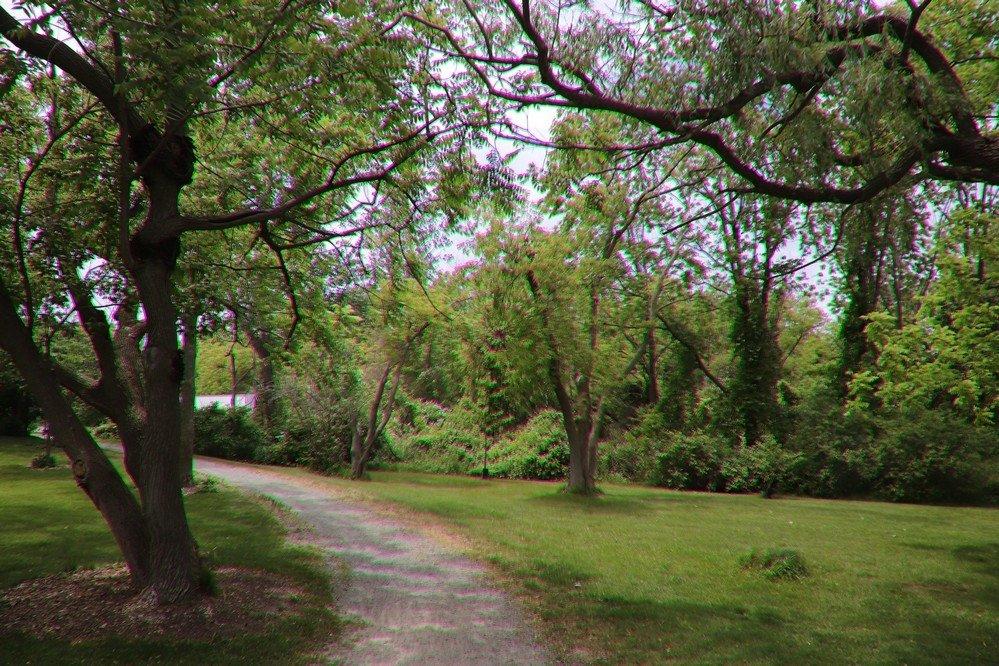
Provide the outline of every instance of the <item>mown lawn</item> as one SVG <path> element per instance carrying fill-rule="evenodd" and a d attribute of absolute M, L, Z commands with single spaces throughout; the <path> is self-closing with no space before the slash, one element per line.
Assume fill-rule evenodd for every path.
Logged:
<path fill-rule="evenodd" d="M 784 499 L 674 492 L 638 487 L 604 485 L 605 494 L 596 500 L 564 495 L 555 484 L 381 472 L 368 482 L 324 481 L 363 496 L 439 517 L 472 540 L 474 555 L 494 563 L 508 581 L 540 615 L 548 639 L 572 659 L 633 663 L 668 661 L 723 664 L 746 663 L 982 664 L 999 662 L 999 510 L 906 505 L 869 502 Z M 809 574 L 799 579 L 769 580 L 758 571 L 742 569 L 738 559 L 752 548 L 787 547 L 801 552 Z"/>
<path fill-rule="evenodd" d="M 6 633 L 0 625 L 0 663 L 194 663 L 212 664 L 243 663 L 311 663 L 310 654 L 319 641 L 327 640 L 337 627 L 337 619 L 326 607 L 330 582 L 325 565 L 314 551 L 285 542 L 285 531 L 265 503 L 221 487 L 217 492 L 195 493 L 186 503 L 195 535 L 211 562 L 257 568 L 288 576 L 313 593 L 299 605 L 300 613 L 276 622 L 262 634 L 215 641 L 172 641 L 147 637 L 117 638 L 72 645 L 54 638 L 42 640 Z M 26 464 L 39 449 L 37 444 L 22 440 L 0 438 L 0 592 L 27 579 L 120 561 L 116 547 L 99 514 L 76 487 L 67 468 L 32 470 Z"/>

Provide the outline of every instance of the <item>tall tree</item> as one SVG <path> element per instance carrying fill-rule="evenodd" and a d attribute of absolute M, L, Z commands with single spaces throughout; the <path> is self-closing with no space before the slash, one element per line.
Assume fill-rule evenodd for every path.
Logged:
<path fill-rule="evenodd" d="M 326 6 L 307 3 L 137 3 L 113 7 L 71 1 L 52 8 L 25 2 L 21 16 L 0 8 L 0 34 L 36 70 L 53 67 L 69 109 L 37 98 L 31 100 L 38 112 L 27 118 L 57 129 L 41 145 L 63 144 L 69 155 L 96 152 L 94 165 L 104 171 L 99 179 L 71 181 L 93 207 L 78 213 L 95 215 L 80 228 L 89 237 L 73 239 L 75 221 L 59 214 L 58 187 L 32 188 L 31 205 L 18 219 L 25 226 L 13 236 L 14 256 L 23 256 L 26 238 L 46 237 L 51 263 L 44 267 L 60 281 L 93 347 L 100 377 L 92 384 L 56 365 L 42 353 L 33 335 L 31 277 L 16 264 L 0 288 L 0 346 L 7 351 L 72 463 L 77 482 L 100 510 L 115 537 L 137 586 L 151 589 L 162 604 L 186 600 L 203 593 L 203 564 L 187 523 L 182 496 L 180 387 L 186 373 L 177 340 L 179 313 L 174 296 L 174 276 L 183 234 L 252 225 L 273 237 L 301 243 L 349 235 L 378 196 L 379 186 L 411 160 L 417 149 L 440 132 L 444 95 L 434 84 L 407 78 L 413 53 L 392 29 L 398 16 L 390 9 L 338 14 Z M 140 306 L 144 318 L 141 357 L 142 401 L 139 405 L 127 386 L 125 357 L 115 348 L 109 323 L 97 304 L 100 286 L 79 276 L 84 264 L 100 256 Z M 134 496 L 73 411 L 65 388 L 116 422 L 125 450 L 125 468 L 138 490 Z M 232 146 L 224 172 L 207 165 L 195 179 L 199 152 L 211 155 L 217 146 Z M 214 190 L 211 213 L 183 195 L 193 180 L 197 191 Z M 259 197 L 253 187 L 262 181 L 278 184 L 278 196 Z M 262 143 L 270 148 L 271 159 L 264 163 L 239 161 L 258 152 Z M 80 131 L 75 116 L 94 118 L 87 134 Z M 20 82 L 19 96 L 36 92 Z M 70 36 L 76 49 L 53 35 Z"/>
<path fill-rule="evenodd" d="M 660 2 L 649 0 L 568 5 L 560 0 L 497 0 L 487 3 L 456 2 L 454 11 L 429 10 L 413 17 L 493 95 L 517 107 L 544 106 L 615 114 L 626 120 L 629 131 L 619 149 L 640 154 L 683 143 L 694 143 L 715 156 L 738 180 L 740 189 L 799 202 L 853 204 L 869 200 L 889 188 L 922 180 L 999 183 L 999 134 L 995 132 L 994 92 L 977 85 L 986 52 L 995 53 L 995 45 L 979 34 L 975 40 L 954 39 L 953 17 L 971 10 L 994 27 L 988 0 L 972 3 L 910 0 L 903 11 L 866 0 L 826 0 L 804 4 L 728 1 Z M 970 59 L 964 57 L 971 44 L 983 50 Z"/>

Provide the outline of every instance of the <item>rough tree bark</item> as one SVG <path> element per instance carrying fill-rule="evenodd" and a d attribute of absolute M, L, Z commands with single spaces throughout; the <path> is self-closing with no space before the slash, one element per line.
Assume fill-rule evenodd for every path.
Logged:
<path fill-rule="evenodd" d="M 134 583 L 141 587 L 149 583 L 152 577 L 149 543 L 145 520 L 138 502 L 114 467 L 83 425 L 62 393 L 56 380 L 57 373 L 38 349 L 18 314 L 14 303 L 5 287 L 0 282 L 0 345 L 9 355 L 44 414 L 50 432 L 69 459 L 77 484 L 89 497 L 108 525 L 122 553 Z"/>
<path fill-rule="evenodd" d="M 180 250 L 180 238 L 173 222 L 180 217 L 178 204 L 181 190 L 193 176 L 194 154 L 190 139 L 183 135 L 161 136 L 155 131 L 148 142 L 131 141 L 132 161 L 147 166 L 142 178 L 149 206 L 143 225 L 131 236 L 128 246 L 128 264 L 146 316 L 146 343 L 142 353 L 146 398 L 147 426 L 143 431 L 139 449 L 140 473 L 137 482 L 150 534 L 151 583 L 161 601 L 168 603 L 189 599 L 203 592 L 204 569 L 187 522 L 182 493 L 180 384 L 185 374 L 184 360 L 178 344 L 177 325 L 179 314 L 173 302 L 172 276 Z"/>

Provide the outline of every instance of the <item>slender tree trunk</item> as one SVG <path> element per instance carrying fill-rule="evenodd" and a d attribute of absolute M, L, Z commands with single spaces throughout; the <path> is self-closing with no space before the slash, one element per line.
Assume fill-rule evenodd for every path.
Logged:
<path fill-rule="evenodd" d="M 266 340 L 268 336 L 248 328 L 247 335 L 249 345 L 259 362 L 255 388 L 256 394 L 254 405 L 254 416 L 264 429 L 270 434 L 276 426 L 277 414 L 276 375 L 272 356 Z"/>
<path fill-rule="evenodd" d="M 355 480 L 360 479 L 363 475 L 364 470 L 363 451 L 363 440 L 361 430 L 360 419 L 355 415 L 352 421 L 351 434 L 352 432 L 350 453 L 351 469 L 350 478 Z"/>
<path fill-rule="evenodd" d="M 234 350 L 231 348 L 228 355 L 229 359 L 230 383 L 230 408 L 235 410 L 238 390 L 238 378 L 236 362 Z"/>
<path fill-rule="evenodd" d="M 386 365 L 377 385 L 375 393 L 369 406 L 365 433 L 362 439 L 359 425 L 354 425 L 351 450 L 351 478 L 358 479 L 362 477 L 373 453 L 378 437 L 387 425 L 394 408 L 395 399 L 401 380 L 402 360 L 395 367 L 395 371 L 393 383 L 386 400 L 385 406 L 381 407 L 382 402 L 392 369 L 392 364 Z"/>
<path fill-rule="evenodd" d="M 180 391 L 181 413 L 181 438 L 180 471 L 182 485 L 190 485 L 193 481 L 193 459 L 195 439 L 196 379 L 196 366 L 198 349 L 197 326 L 197 316 L 188 315 L 183 322 L 182 352 L 183 360 L 183 377 Z"/>
<path fill-rule="evenodd" d="M 647 356 L 646 372 L 647 378 L 647 389 L 646 402 L 652 406 L 660 402 L 660 394 L 658 376 L 659 371 L 658 366 L 659 360 L 654 327 L 650 326 L 646 334 Z"/>

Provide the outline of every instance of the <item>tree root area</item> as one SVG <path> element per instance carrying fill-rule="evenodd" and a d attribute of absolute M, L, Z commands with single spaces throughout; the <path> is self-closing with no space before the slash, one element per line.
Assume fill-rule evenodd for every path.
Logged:
<path fill-rule="evenodd" d="M 0 633 L 21 633 L 38 638 L 57 639 L 75 643 L 118 637 L 133 639 L 178 640 L 211 640 L 260 632 L 273 620 L 296 611 L 308 594 L 285 578 L 258 570 L 230 567 L 217 568 L 214 573 L 221 594 L 191 604 L 162 606 L 157 604 L 151 591 L 136 591 L 123 564 L 109 566 L 25 581 L 7 591 L 0 599 Z"/>

